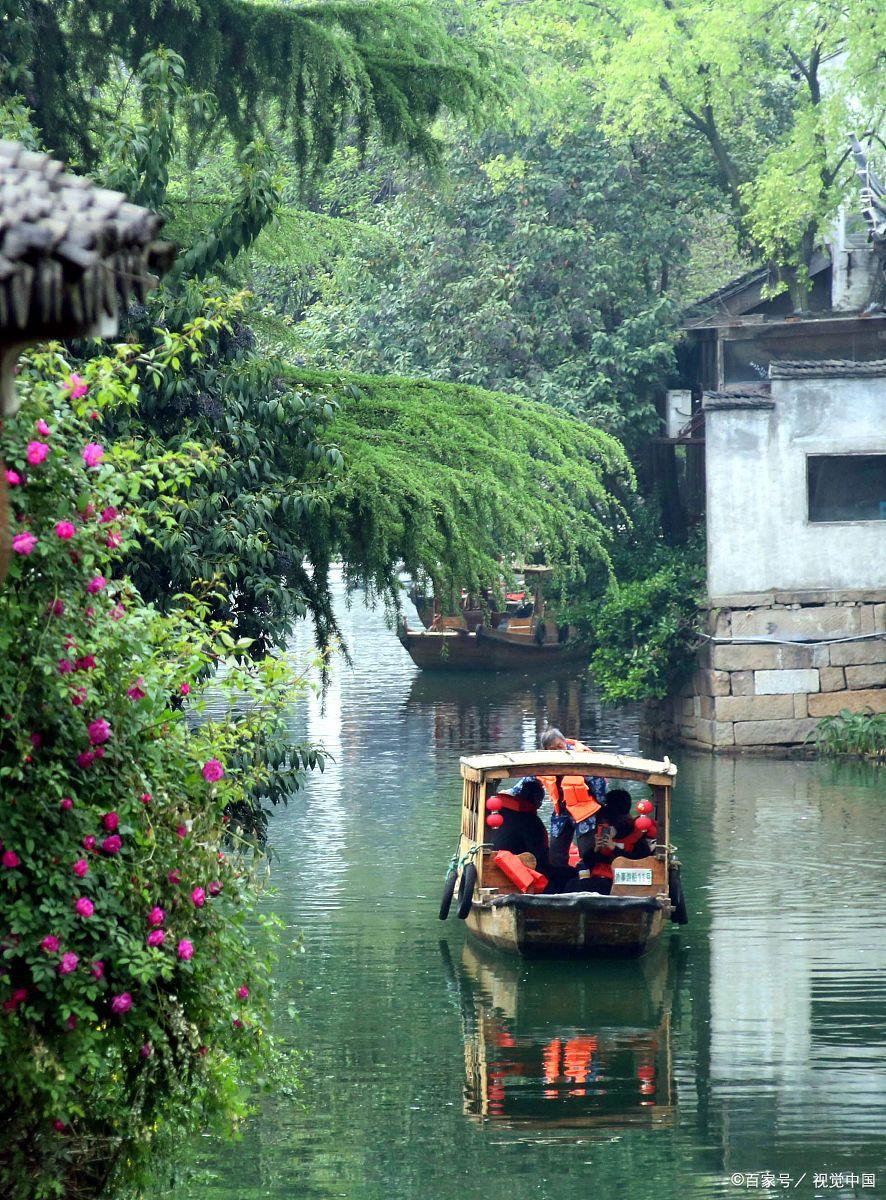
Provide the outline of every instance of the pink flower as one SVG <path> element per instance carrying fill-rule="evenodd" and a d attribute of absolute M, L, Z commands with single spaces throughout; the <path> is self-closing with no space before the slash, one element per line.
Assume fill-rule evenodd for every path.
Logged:
<path fill-rule="evenodd" d="M 177 835 L 180 839 L 184 839 L 187 835 L 188 830 L 185 824 L 181 824 L 176 828 Z"/>
<path fill-rule="evenodd" d="M 106 753 L 106 748 L 103 746 L 97 746 L 94 753 L 96 759 L 100 759 L 104 757 Z"/>
<path fill-rule="evenodd" d="M 95 759 L 95 754 L 91 751 L 82 751 L 76 758 L 77 765 L 83 769 L 87 768 L 92 764 Z"/>
<path fill-rule="evenodd" d="M 193 957 L 194 949 L 192 942 L 187 939 L 181 939 L 178 944 L 177 949 L 177 953 L 179 958 L 185 961 L 189 960 Z"/>
<path fill-rule="evenodd" d="M 165 919 L 165 910 L 159 906 L 154 906 L 148 915 L 147 920 L 149 925 L 154 926 L 162 925 Z"/>
<path fill-rule="evenodd" d="M 5 850 L 0 861 L 5 869 L 14 869 L 20 866 L 21 861 L 17 853 L 11 850 Z"/>
<path fill-rule="evenodd" d="M 113 549 L 118 548 L 122 543 L 122 537 L 117 531 L 111 531 L 106 538 L 106 546 Z"/>
<path fill-rule="evenodd" d="M 34 748 L 38 748 L 42 745 L 43 741 L 42 735 L 38 732 L 32 732 L 29 736 L 29 740 Z"/>
<path fill-rule="evenodd" d="M 65 1123 L 61 1119 L 57 1118 L 53 1120 L 53 1128 L 56 1132 L 61 1133 L 66 1131 L 67 1127 Z"/>
<path fill-rule="evenodd" d="M 49 605 L 49 614 L 58 618 L 64 614 L 65 608 L 63 601 L 60 599 L 56 599 Z"/>
<path fill-rule="evenodd" d="M 147 936 L 147 945 L 151 947 L 156 947 L 162 945 L 165 939 L 165 931 L 159 928 L 151 930 Z"/>
<path fill-rule="evenodd" d="M 12 548 L 15 553 L 25 556 L 29 556 L 37 543 L 37 539 L 31 532 L 24 532 L 14 536 L 12 540 Z"/>
<path fill-rule="evenodd" d="M 239 1000 L 244 1001 L 249 998 L 249 989 L 244 985 L 238 989 L 237 995 Z"/>
<path fill-rule="evenodd" d="M 12 469 L 7 469 L 5 473 L 7 482 L 10 486 L 16 486 L 22 484 L 22 476 L 16 471 Z"/>
<path fill-rule="evenodd" d="M 100 523 L 109 523 L 118 518 L 118 510 L 113 506 L 108 506 L 102 510 L 100 517 Z"/>
<path fill-rule="evenodd" d="M 68 378 L 66 382 L 68 393 L 71 399 L 79 399 L 88 393 L 88 386 L 83 378 L 76 373 L 72 373 Z"/>
<path fill-rule="evenodd" d="M 107 832 L 112 833 L 116 831 L 119 827 L 119 817 L 116 811 L 112 811 L 105 814 L 102 818 L 102 822 L 103 826 Z"/>
<path fill-rule="evenodd" d="M 41 948 L 48 953 L 56 953 L 60 947 L 60 943 L 58 937 L 54 935 L 48 935 L 41 941 Z"/>
<path fill-rule="evenodd" d="M 140 1047 L 139 1056 L 143 1059 L 150 1058 L 153 1052 L 151 1044 L 147 1042 Z"/>
<path fill-rule="evenodd" d="M 96 668 L 96 661 L 94 655 L 90 654 L 82 657 L 76 660 L 75 667 L 78 670 L 91 670 Z"/>
<path fill-rule="evenodd" d="M 93 835 L 89 835 L 84 838 L 82 844 L 86 850 L 93 850 L 96 846 L 96 839 Z"/>
<path fill-rule="evenodd" d="M 63 540 L 70 540 L 75 536 L 76 530 L 74 525 L 69 521 L 61 521 L 56 523 L 55 530 L 57 536 Z"/>
<path fill-rule="evenodd" d="M 85 617 L 89 622 L 94 618 L 95 614 L 95 609 L 91 606 L 87 606 L 85 610 Z"/>
<path fill-rule="evenodd" d="M 122 840 L 120 835 L 114 834 L 102 840 L 101 847 L 108 855 L 115 855 L 122 849 Z"/>
<path fill-rule="evenodd" d="M 222 885 L 220 881 L 214 881 L 209 884 L 208 890 L 210 896 L 215 897 L 221 893 L 222 889 Z"/>
<path fill-rule="evenodd" d="M 90 723 L 88 730 L 90 741 L 92 745 L 99 745 L 109 740 L 111 736 L 111 728 L 109 722 L 103 718 L 99 718 Z"/>
<path fill-rule="evenodd" d="M 195 907 L 203 907 L 206 900 L 206 893 L 202 887 L 195 887 L 191 894 L 192 901 Z"/>
<path fill-rule="evenodd" d="M 147 806 L 152 802 L 152 796 L 150 792 L 145 792 L 140 795 L 140 800 L 143 805 Z"/>
<path fill-rule="evenodd" d="M 180 872 L 177 870 L 173 870 L 168 873 L 167 879 L 169 883 L 174 886 L 179 884 L 181 880 Z"/>
<path fill-rule="evenodd" d="M 81 858 L 75 862 L 72 869 L 74 874 L 79 878 L 83 878 L 88 874 L 89 866 L 86 860 Z"/>
<path fill-rule="evenodd" d="M 74 1014 L 70 1014 L 66 1021 L 66 1028 L 70 1031 L 76 1030 L 77 1022 L 77 1018 Z"/>
<path fill-rule="evenodd" d="M 51 430 L 45 420 L 41 418 L 36 423 L 36 431 L 42 436 L 46 437 L 50 436 Z"/>
<path fill-rule="evenodd" d="M 232 1024 L 235 1029 L 239 1029 L 243 1028 L 243 1022 L 238 1018 L 233 1018 Z"/>
<path fill-rule="evenodd" d="M 75 904 L 75 910 L 80 917 L 89 918 L 94 914 L 94 904 L 88 897 L 79 897 Z"/>
<path fill-rule="evenodd" d="M 218 760 L 213 758 L 207 761 L 202 768 L 202 774 L 205 780 L 209 782 L 215 782 L 221 779 L 225 773 L 222 763 Z"/>
<path fill-rule="evenodd" d="M 117 621 L 121 619 L 125 611 L 123 604 L 119 603 L 110 610 L 110 616 L 112 620 Z"/>
<path fill-rule="evenodd" d="M 93 962 L 91 969 L 91 974 L 98 980 L 102 979 L 104 975 L 104 964 L 101 960 Z"/>
<path fill-rule="evenodd" d="M 100 444 L 94 443 L 90 443 L 83 449 L 82 456 L 87 468 L 97 467 L 103 459 L 104 455 L 104 449 Z"/>
<path fill-rule="evenodd" d="M 94 595 L 104 590 L 107 585 L 107 581 L 105 577 L 99 574 L 91 579 L 87 585 L 86 589 L 88 593 Z"/>
<path fill-rule="evenodd" d="M 208 1053 L 208 1047 L 205 1045 L 201 1045 L 198 1049 L 198 1053 L 204 1058 Z"/>
<path fill-rule="evenodd" d="M 116 1014 L 121 1015 L 127 1013 L 132 1007 L 133 1003 L 131 995 L 126 991 L 113 997 L 111 1004 L 111 1010 Z"/>
<path fill-rule="evenodd" d="M 66 952 L 62 957 L 58 969 L 58 974 L 65 975 L 72 973 L 77 967 L 79 960 L 77 955 L 71 952 Z"/>
<path fill-rule="evenodd" d="M 46 458 L 49 452 L 49 446 L 45 443 L 38 441 L 32 441 L 27 445 L 26 452 L 26 457 L 29 464 L 33 466 L 41 464 Z"/>
<path fill-rule="evenodd" d="M 86 699 L 86 688 L 81 687 L 74 690 L 71 697 L 71 704 L 76 707 L 82 706 Z"/>
<path fill-rule="evenodd" d="M 144 698 L 147 694 L 143 687 L 144 683 L 144 678 L 140 675 L 135 682 L 127 689 L 127 695 L 130 700 L 134 701 L 138 701 Z"/>
<path fill-rule="evenodd" d="M 100 413 L 96 410 L 92 410 L 89 415 L 89 420 L 96 421 L 100 419 Z"/>
<path fill-rule="evenodd" d="M 180 695 L 185 696 L 189 695 L 191 690 L 190 685 L 185 682 L 181 684 L 179 689 Z"/>
<path fill-rule="evenodd" d="M 28 994 L 26 988 L 18 988 L 13 991 L 10 999 L 3 1003 L 3 1010 L 9 1012 L 14 1012 L 19 1004 L 26 1000 Z"/>
<path fill-rule="evenodd" d="M 63 811 L 70 811 L 73 807 L 73 800 L 69 797 L 64 797 L 60 802 L 59 808 Z"/>
<path fill-rule="evenodd" d="M 60 674 L 72 673 L 74 670 L 74 664 L 68 659 L 61 659 L 58 664 L 58 670 Z"/>

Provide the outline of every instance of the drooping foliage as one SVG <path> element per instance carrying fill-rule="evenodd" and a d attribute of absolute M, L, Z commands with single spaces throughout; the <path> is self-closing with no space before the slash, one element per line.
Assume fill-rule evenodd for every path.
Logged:
<path fill-rule="evenodd" d="M 323 552 L 341 556 L 351 572 L 393 595 L 394 567 L 401 560 L 408 570 L 430 576 L 442 596 L 459 589 L 495 586 L 513 559 L 532 559 L 541 549 L 556 568 L 560 582 L 604 588 L 610 573 L 609 547 L 624 516 L 623 502 L 633 486 L 633 473 L 620 444 L 610 436 L 547 405 L 468 387 L 423 381 L 288 368 L 284 374 L 289 384 L 306 397 L 326 397 L 338 405 L 327 433 L 340 448 L 346 467 L 331 483 L 329 505 L 308 529 L 315 563 Z"/>
<path fill-rule="evenodd" d="M 273 124 L 284 130 L 291 157 L 308 174 L 328 162 L 343 129 L 353 127 L 362 140 L 374 128 L 384 140 L 433 159 L 440 149 L 431 127 L 443 108 L 475 117 L 495 89 L 488 55 L 466 41 L 450 35 L 433 9 L 416 3 L 362 3 L 351 0 L 309 4 L 243 0 L 65 0 L 2 0 L 0 7 L 0 98 L 21 98 L 30 107 L 43 144 L 52 151 L 94 168 L 103 154 L 97 113 L 112 119 L 101 92 L 121 67 L 135 71 L 143 55 L 165 47 L 181 57 L 188 86 L 213 93 L 220 118 L 240 143 Z"/>
<path fill-rule="evenodd" d="M 620 152 L 592 127 L 563 136 L 498 134 L 462 138 L 450 156 L 448 185 L 430 196 L 411 179 L 399 180 L 400 194 L 376 213 L 377 238 L 355 244 L 330 280 L 325 301 L 310 309 L 305 326 L 295 330 L 294 344 L 327 365 L 338 363 L 365 370 L 388 370 L 474 384 L 543 400 L 582 415 L 634 443 L 656 427 L 655 394 L 671 367 L 679 276 L 687 258 L 685 229 L 676 218 L 687 173 L 660 151 Z"/>
<path fill-rule="evenodd" d="M 157 614 L 121 573 L 123 557 L 162 520 L 151 499 L 187 487 L 211 458 L 211 448 L 192 445 L 152 460 L 132 444 L 107 441 L 103 413 L 133 399 L 135 347 L 90 363 L 89 380 L 73 375 L 58 346 L 34 354 L 18 377 L 21 411 L 4 423 L 2 442 L 14 522 L 12 565 L 0 594 L 0 1053 L 7 1066 L 0 1101 L 0 1192 L 14 1200 L 138 1193 L 178 1135 L 204 1128 L 230 1129 L 246 1112 L 250 1088 L 273 1066 L 276 1051 L 268 1034 L 270 945 L 246 925 L 259 883 L 231 836 L 227 813 L 250 814 L 265 796 L 293 788 L 314 759 L 292 746 L 283 765 L 267 749 L 287 736 L 282 717 L 296 696 L 285 661 L 238 667 L 229 657 L 243 648 L 196 600 L 170 618 Z M 169 354 L 201 354 L 200 329 L 194 327 Z M 220 664 L 225 669 L 217 680 L 211 719 L 202 698 L 210 670 Z M 164 350 L 142 356 L 163 363 Z"/>

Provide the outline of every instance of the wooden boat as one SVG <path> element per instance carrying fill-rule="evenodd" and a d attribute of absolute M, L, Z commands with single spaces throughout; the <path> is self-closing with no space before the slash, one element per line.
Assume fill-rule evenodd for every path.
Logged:
<path fill-rule="evenodd" d="M 463 800 L 457 865 L 447 878 L 447 892 L 457 897 L 457 910 L 473 936 L 501 950 L 526 956 L 641 955 L 660 936 L 669 920 L 686 922 L 679 866 L 670 843 L 670 793 L 678 769 L 666 758 L 662 761 L 587 751 L 527 751 L 462 758 Z M 486 840 L 486 802 L 507 779 L 536 775 L 584 775 L 636 781 L 647 786 L 660 837 L 651 856 L 642 859 L 616 858 L 612 862 L 614 882 L 609 896 L 580 891 L 557 894 L 524 894 L 493 863 L 494 852 Z"/>
<path fill-rule="evenodd" d="M 506 610 L 502 613 L 478 607 L 471 596 L 464 596 L 458 614 L 443 615 L 438 601 L 410 593 L 425 629 L 412 630 L 404 620 L 398 628 L 398 638 L 417 666 L 426 670 L 529 670 L 588 659 L 587 646 L 575 637 L 575 629 L 546 619 L 542 583 L 552 570 L 546 566 L 522 567 L 523 576 L 534 581 L 534 595 L 530 598 L 526 592 L 513 593 L 506 598 Z"/>
<path fill-rule="evenodd" d="M 555 1131 L 667 1126 L 674 1123 L 676 1110 L 670 1006 L 680 962 L 661 945 L 625 978 L 626 963 L 600 964 L 592 977 L 564 964 L 540 964 L 531 973 L 469 941 L 464 944 L 458 967 L 443 950 L 445 966 L 459 1003 L 465 1055 L 464 1114 L 471 1120 L 518 1132 L 523 1137 L 536 1132 L 545 1138 Z"/>

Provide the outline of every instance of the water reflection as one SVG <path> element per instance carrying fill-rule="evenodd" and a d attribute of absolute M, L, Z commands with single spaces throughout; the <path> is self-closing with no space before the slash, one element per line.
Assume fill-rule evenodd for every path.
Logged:
<path fill-rule="evenodd" d="M 453 965 L 448 945 L 441 942 L 441 952 L 458 1001 L 464 1042 L 465 1079 L 464 1112 L 470 1119 L 495 1122 L 496 1126 L 519 1131 L 523 1136 L 615 1131 L 636 1124 L 651 1126 L 673 1123 L 675 1116 L 671 1007 L 680 951 L 675 942 L 670 950 L 658 947 L 637 966 L 612 963 L 600 964 L 590 989 L 585 974 L 568 965 L 550 963 L 527 966 L 491 954 L 470 941 L 463 945 L 458 966 Z"/>

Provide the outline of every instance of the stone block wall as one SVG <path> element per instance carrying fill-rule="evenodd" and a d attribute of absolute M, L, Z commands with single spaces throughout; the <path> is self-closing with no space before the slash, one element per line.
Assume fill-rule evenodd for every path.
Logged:
<path fill-rule="evenodd" d="M 699 653 L 696 672 L 678 695 L 646 706 L 643 732 L 653 737 L 723 752 L 790 749 L 806 744 L 820 719 L 844 710 L 886 712 L 886 591 L 855 593 L 774 593 L 726 598 L 707 610 L 707 638 Z"/>

